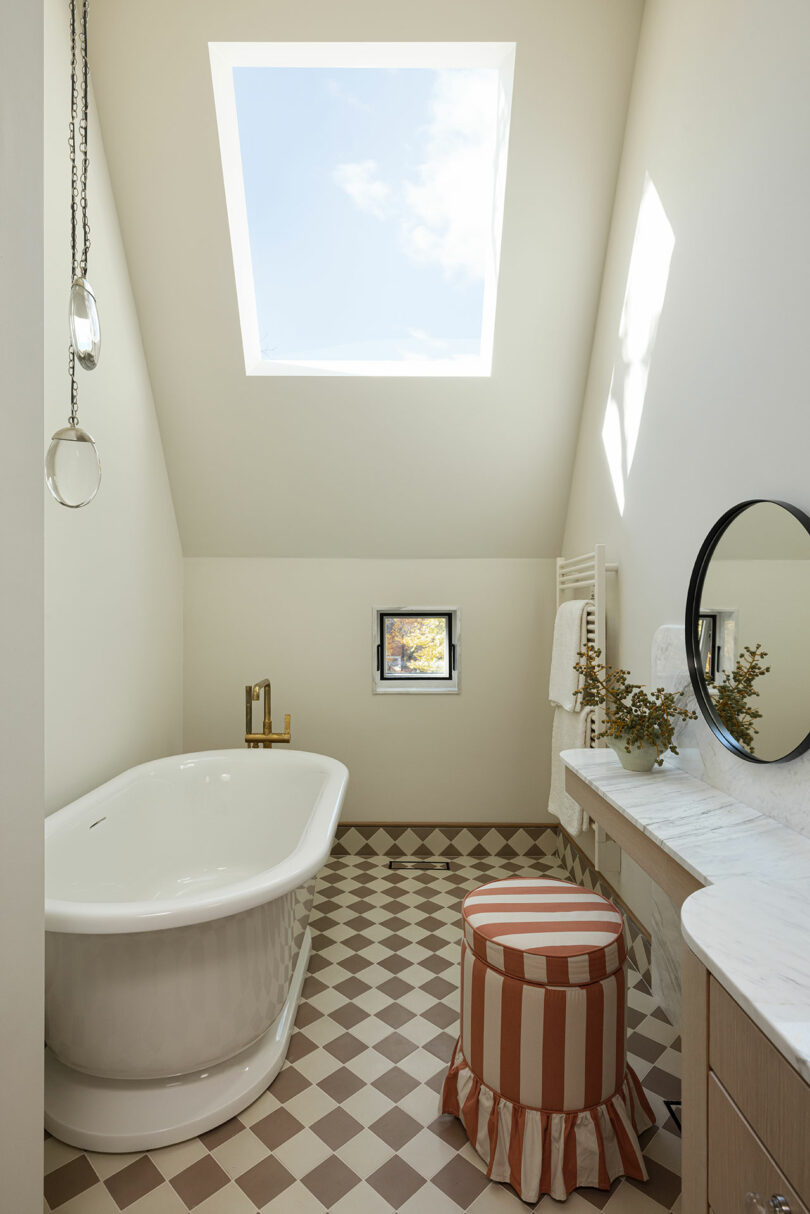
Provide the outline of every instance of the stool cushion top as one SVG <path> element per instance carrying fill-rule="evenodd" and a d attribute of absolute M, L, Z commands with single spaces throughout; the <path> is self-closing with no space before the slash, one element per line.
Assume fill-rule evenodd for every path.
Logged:
<path fill-rule="evenodd" d="M 462 906 L 464 936 L 468 946 L 483 962 L 509 976 L 544 985 L 579 986 L 605 978 L 622 967 L 626 958 L 623 915 L 609 900 L 597 893 L 571 883 L 547 878 L 515 879 L 494 881 L 476 889 L 465 897 Z"/>

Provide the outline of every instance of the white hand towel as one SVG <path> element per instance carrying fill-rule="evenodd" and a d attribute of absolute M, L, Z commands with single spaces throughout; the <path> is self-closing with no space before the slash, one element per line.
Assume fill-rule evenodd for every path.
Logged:
<path fill-rule="evenodd" d="M 564 781 L 565 768 L 559 756 L 561 750 L 581 748 L 588 746 L 590 722 L 594 710 L 588 709 L 573 714 L 557 706 L 554 716 L 552 733 L 551 782 L 548 810 L 571 835 L 577 835 L 588 829 L 590 822 L 589 818 L 565 790 Z"/>
<path fill-rule="evenodd" d="M 573 668 L 578 653 L 586 647 L 588 610 L 593 608 L 592 602 L 585 600 L 571 600 L 560 605 L 556 613 L 549 685 L 549 700 L 569 712 L 574 712 L 579 706 L 574 694 L 582 682 Z"/>

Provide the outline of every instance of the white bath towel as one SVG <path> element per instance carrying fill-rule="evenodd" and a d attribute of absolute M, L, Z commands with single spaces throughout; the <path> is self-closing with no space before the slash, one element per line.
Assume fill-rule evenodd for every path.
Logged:
<path fill-rule="evenodd" d="M 588 829 L 590 819 L 564 789 L 564 765 L 559 757 L 561 750 L 580 748 L 588 746 L 590 725 L 593 709 L 586 709 L 575 714 L 557 706 L 554 716 L 552 733 L 551 782 L 548 810 L 571 835 L 577 835 Z"/>
<path fill-rule="evenodd" d="M 593 608 L 593 603 L 588 600 L 572 600 L 561 604 L 556 612 L 549 686 L 549 700 L 569 712 L 574 712 L 578 706 L 574 695 L 582 681 L 573 668 L 578 653 L 586 647 L 588 610 Z"/>

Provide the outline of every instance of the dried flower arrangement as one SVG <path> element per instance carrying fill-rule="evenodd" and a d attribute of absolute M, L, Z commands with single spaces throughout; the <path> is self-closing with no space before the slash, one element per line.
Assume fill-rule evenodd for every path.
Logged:
<path fill-rule="evenodd" d="M 650 692 L 643 685 L 630 682 L 630 671 L 598 662 L 602 650 L 588 647 L 579 652 L 574 668 L 582 679 L 582 686 L 577 692 L 580 708 L 605 706 L 605 726 L 596 736 L 619 741 L 629 755 L 634 749 L 655 748 L 655 765 L 660 766 L 668 749 L 678 753 L 673 741 L 676 724 L 680 720 L 697 719 L 697 714 L 677 702 L 684 693 L 668 692 L 659 687 Z"/>
<path fill-rule="evenodd" d="M 708 689 L 715 711 L 725 727 L 738 743 L 751 753 L 755 754 L 754 737 L 759 732 L 753 722 L 763 716 L 760 711 L 748 703 L 749 699 L 760 695 L 754 686 L 755 680 L 770 672 L 771 668 L 761 663 L 769 655 L 758 642 L 754 647 L 745 646 L 732 671 L 719 682 L 708 682 Z"/>

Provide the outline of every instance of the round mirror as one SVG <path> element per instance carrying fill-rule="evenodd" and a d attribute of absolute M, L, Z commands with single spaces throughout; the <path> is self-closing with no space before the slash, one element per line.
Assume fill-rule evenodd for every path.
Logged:
<path fill-rule="evenodd" d="M 705 540 L 694 566 L 687 599 L 686 620 L 687 661 L 698 705 L 716 736 L 734 753 L 752 762 L 780 762 L 795 758 L 810 748 L 810 652 L 804 632 L 810 595 L 810 518 L 798 508 L 776 501 L 755 500 L 738 504 L 719 519 Z"/>

